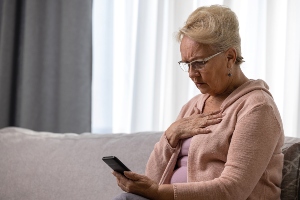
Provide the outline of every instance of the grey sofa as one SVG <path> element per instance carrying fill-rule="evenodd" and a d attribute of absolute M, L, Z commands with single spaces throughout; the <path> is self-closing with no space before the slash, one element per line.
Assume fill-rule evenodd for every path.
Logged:
<path fill-rule="evenodd" d="M 162 132 L 149 132 L 126 134 L 107 134 L 99 135 L 87 133 L 77 134 L 70 133 L 62 134 L 43 132 L 37 132 L 26 129 L 11 127 L 0 129 L 0 200 L 109 200 L 118 194 L 122 192 L 117 186 L 114 176 L 111 173 L 111 169 L 101 160 L 103 156 L 114 155 L 118 157 L 133 171 L 140 173 L 144 173 L 145 165 L 154 145 L 160 138 Z M 298 199 L 300 152 L 300 139 L 287 137 L 283 150 L 285 154 L 285 160 L 283 172 L 282 191 L 282 199 Z"/>

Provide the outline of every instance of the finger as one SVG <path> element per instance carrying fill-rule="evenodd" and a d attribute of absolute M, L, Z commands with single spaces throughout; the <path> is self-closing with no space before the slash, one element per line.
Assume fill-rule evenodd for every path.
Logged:
<path fill-rule="evenodd" d="M 201 128 L 205 128 L 207 125 L 207 123 L 209 116 L 205 116 L 207 117 L 202 118 L 202 120 L 199 126 Z"/>
<path fill-rule="evenodd" d="M 125 171 L 124 173 L 125 177 L 126 177 L 131 180 L 136 181 L 141 179 L 142 177 L 143 176 L 136 173 L 129 171 Z"/>
<path fill-rule="evenodd" d="M 126 186 L 125 185 L 126 181 L 127 183 L 127 178 L 119 173 L 115 171 L 113 171 L 112 173 L 116 178 L 117 180 L 117 184 L 123 191 L 128 192 L 128 190 Z"/>
<path fill-rule="evenodd" d="M 121 178 L 124 177 L 122 178 L 126 177 L 120 173 L 116 172 L 117 171 L 112 171 L 112 174 L 117 178 Z"/>
<path fill-rule="evenodd" d="M 209 115 L 206 117 L 209 119 L 213 119 L 222 118 L 224 115 L 221 113 L 217 113 L 219 114 Z"/>
<path fill-rule="evenodd" d="M 122 183 L 123 182 L 118 181 L 118 186 L 125 192 L 129 192 L 128 188 Z"/>
<path fill-rule="evenodd" d="M 204 116 L 211 116 L 221 114 L 221 110 L 216 110 L 218 111 L 213 111 L 209 113 L 205 114 L 202 115 Z"/>
<path fill-rule="evenodd" d="M 116 177 L 118 178 L 120 175 L 118 172 L 114 171 L 112 171 L 112 174 Z"/>
<path fill-rule="evenodd" d="M 211 133 L 211 130 L 207 128 L 198 128 L 194 133 L 194 135 L 204 134 L 208 134 Z"/>
<path fill-rule="evenodd" d="M 202 119 L 202 120 L 199 126 L 200 128 L 204 128 L 210 125 L 213 125 L 221 122 L 222 120 L 222 116 L 207 116 L 203 118 Z"/>
<path fill-rule="evenodd" d="M 219 115 L 217 116 L 222 116 L 221 110 L 216 110 L 218 111 L 209 112 L 211 113 L 201 114 L 198 116 L 202 117 L 212 116 Z"/>
<path fill-rule="evenodd" d="M 208 126 L 220 123 L 222 120 L 222 118 L 218 118 L 216 119 L 211 119 L 206 121 L 205 126 L 205 127 Z"/>
<path fill-rule="evenodd" d="M 112 170 L 111 173 L 116 176 L 120 175 L 121 174 L 116 171 Z"/>
<path fill-rule="evenodd" d="M 119 184 L 119 182 L 124 182 L 128 181 L 128 178 L 121 174 L 115 171 L 112 172 L 112 173 L 116 178 Z"/>
<path fill-rule="evenodd" d="M 207 134 L 211 132 L 211 130 L 207 128 L 202 128 L 198 131 L 202 134 Z"/>

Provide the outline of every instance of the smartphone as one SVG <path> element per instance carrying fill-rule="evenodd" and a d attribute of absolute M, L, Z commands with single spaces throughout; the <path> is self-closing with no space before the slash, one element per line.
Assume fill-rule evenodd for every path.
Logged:
<path fill-rule="evenodd" d="M 106 156 L 101 159 L 115 171 L 124 175 L 124 171 L 132 171 L 122 163 L 117 157 L 113 156 Z"/>

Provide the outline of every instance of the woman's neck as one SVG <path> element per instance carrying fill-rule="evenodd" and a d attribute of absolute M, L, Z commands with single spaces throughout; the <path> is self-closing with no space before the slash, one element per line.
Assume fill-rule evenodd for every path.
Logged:
<path fill-rule="evenodd" d="M 239 66 L 238 66 L 235 71 L 233 75 L 230 78 L 228 82 L 228 86 L 227 87 L 222 93 L 218 94 L 210 95 L 214 97 L 212 98 L 222 99 L 226 99 L 232 92 L 245 83 L 249 81 L 249 80 L 244 74 L 241 70 Z"/>
<path fill-rule="evenodd" d="M 210 95 L 206 101 L 204 106 L 203 113 L 208 113 L 219 110 L 224 100 L 236 89 L 249 80 L 243 73 L 240 69 L 238 69 L 231 79 L 227 87 L 223 93 Z"/>

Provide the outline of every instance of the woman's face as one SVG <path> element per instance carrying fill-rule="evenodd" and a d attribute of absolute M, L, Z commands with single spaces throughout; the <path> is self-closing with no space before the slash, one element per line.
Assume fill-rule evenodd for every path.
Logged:
<path fill-rule="evenodd" d="M 228 76 L 229 70 L 229 65 L 227 57 L 225 52 L 224 52 L 212 58 L 205 64 L 203 69 L 199 70 L 189 67 L 189 76 L 196 86 L 203 94 L 207 93 L 214 96 L 224 93 L 228 87 L 230 82 L 230 77 Z M 186 36 L 184 36 L 181 42 L 180 47 L 182 61 L 187 62 L 191 62 L 195 60 L 203 59 L 218 53 L 214 51 L 207 45 L 200 44 L 196 42 L 190 38 Z"/>

